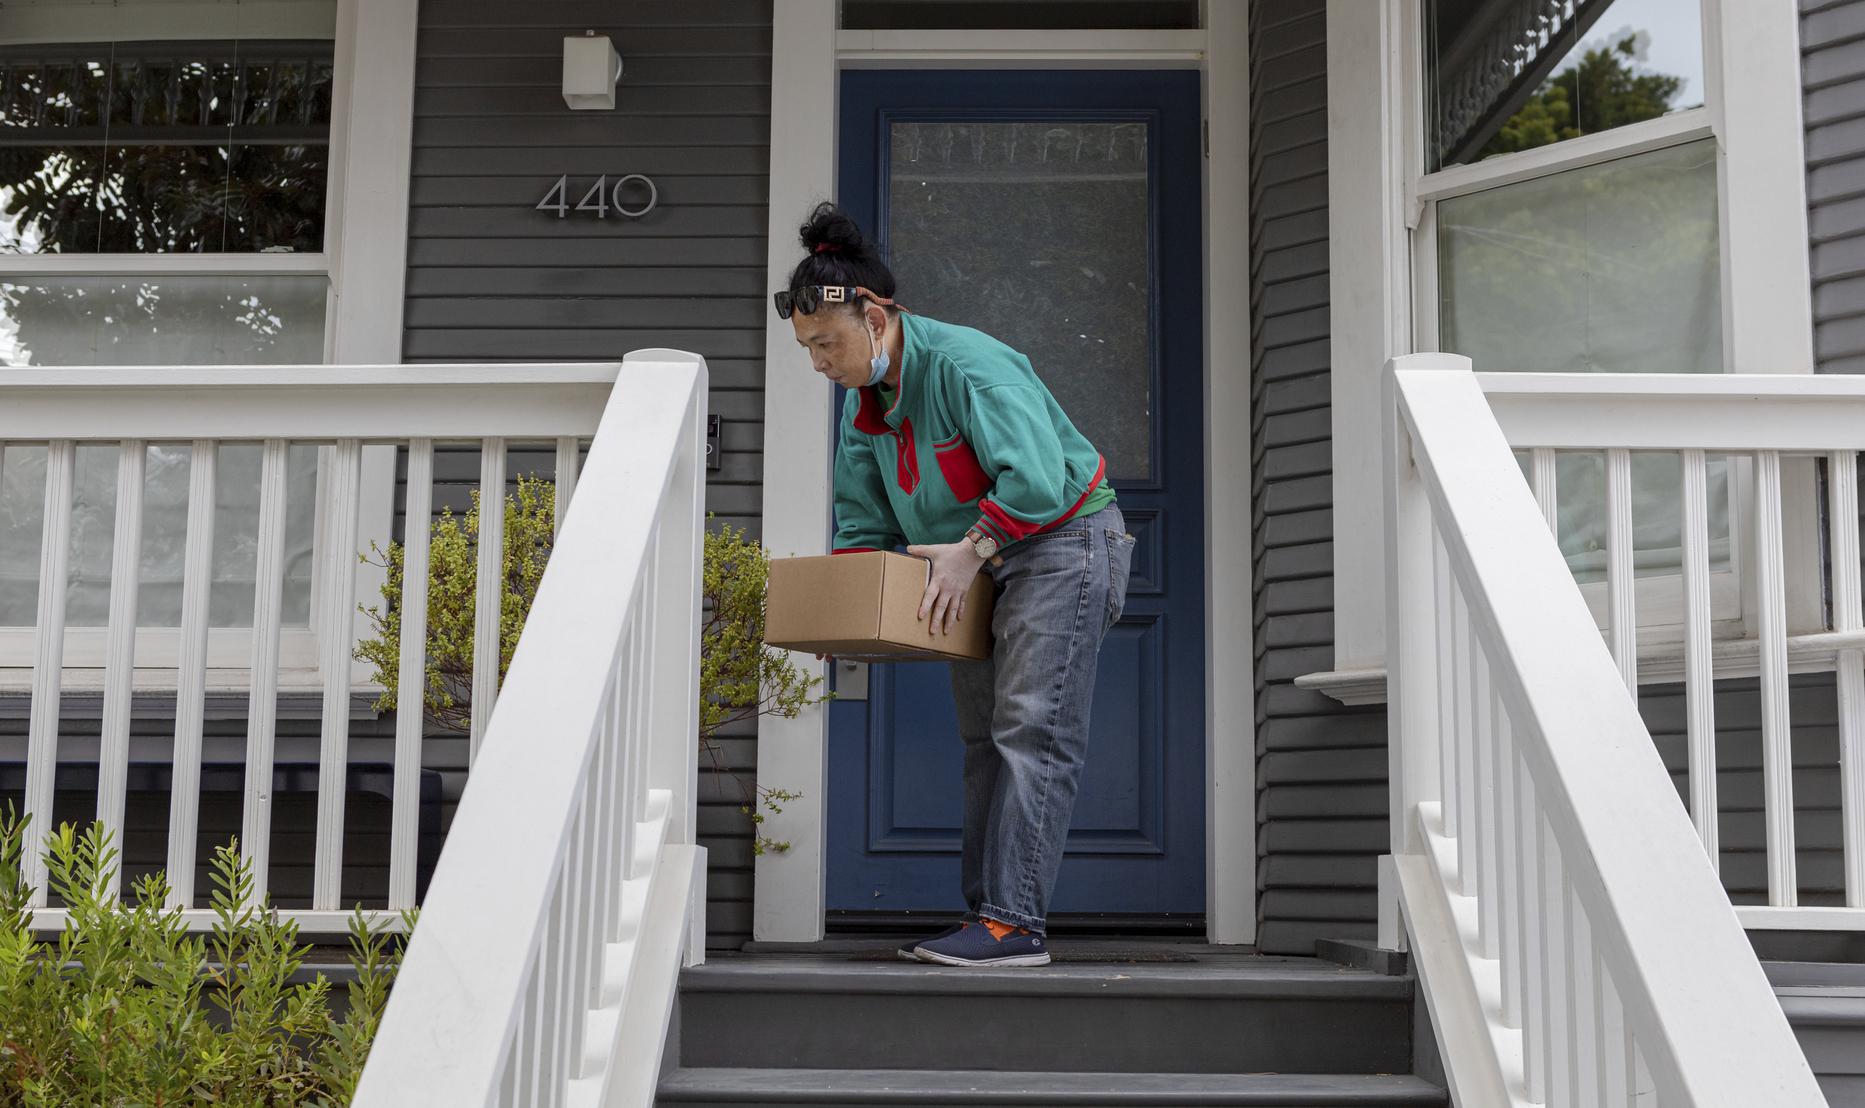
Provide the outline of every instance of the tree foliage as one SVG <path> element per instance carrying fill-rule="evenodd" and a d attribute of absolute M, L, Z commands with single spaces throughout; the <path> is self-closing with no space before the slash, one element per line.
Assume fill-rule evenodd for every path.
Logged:
<path fill-rule="evenodd" d="M 1504 124 L 1473 160 L 1539 147 L 1661 116 L 1669 112 L 1684 82 L 1679 76 L 1637 72 L 1633 65 L 1638 51 L 1638 35 L 1629 32 L 1611 45 L 1590 49 L 1576 62 L 1550 77 L 1537 90 L 1533 97 Z"/>

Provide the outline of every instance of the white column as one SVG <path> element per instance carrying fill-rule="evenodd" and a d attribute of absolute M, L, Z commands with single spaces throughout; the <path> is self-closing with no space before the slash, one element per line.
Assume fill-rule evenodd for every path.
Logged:
<path fill-rule="evenodd" d="M 767 285 L 779 287 L 802 254 L 795 232 L 813 202 L 835 195 L 837 79 L 835 0 L 787 0 L 773 30 L 771 98 L 781 109 L 771 115 Z M 753 937 L 761 941 L 815 941 L 823 937 L 827 712 L 819 705 L 789 720 L 766 717 L 759 724 L 759 782 L 802 793 L 765 825 L 772 836 L 792 842 L 790 850 L 756 856 Z M 764 466 L 767 474 L 782 476 L 765 481 L 761 540 L 775 557 L 823 553 L 831 522 L 830 394 L 797 348 L 791 323 L 767 315 Z M 806 673 L 821 674 L 824 666 L 809 655 L 790 656 Z"/>

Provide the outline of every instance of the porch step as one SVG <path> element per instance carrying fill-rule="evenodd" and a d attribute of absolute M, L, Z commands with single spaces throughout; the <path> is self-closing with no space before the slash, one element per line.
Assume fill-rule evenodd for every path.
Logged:
<path fill-rule="evenodd" d="M 1793 1030 L 1832 1108 L 1865 1108 L 1865 965 L 1845 963 L 1763 962 L 1765 970 Z"/>
<path fill-rule="evenodd" d="M 1076 1072 L 1378 1074 L 1410 1072 L 1413 981 L 1307 958 L 1262 956 L 1208 947 L 1186 961 L 1070 961 L 1060 946 L 1056 963 L 1036 968 L 970 969 L 905 962 L 891 956 L 892 944 L 864 955 L 719 954 L 681 974 L 679 1064 L 693 1068 L 736 1067 L 828 1069 L 1051 1070 Z"/>
<path fill-rule="evenodd" d="M 706 964 L 684 970 L 657 1103 L 673 1105 L 815 1104 L 944 1105 L 1228 1105 L 1269 1106 L 1448 1105 L 1444 1089 L 1411 1074 L 1414 980 L 1311 958 L 1272 957 L 1196 943 L 1075 940 L 1056 944 L 1051 965 L 1033 968 L 970 969 L 905 962 L 893 953 L 900 939 L 869 939 L 798 949 L 710 954 Z"/>
<path fill-rule="evenodd" d="M 1410 1075 L 1213 1074 L 894 1069 L 717 1068 L 677 1070 L 661 1082 L 658 1103 L 697 1106 L 761 1104 L 964 1106 L 977 1105 L 1228 1105 L 1267 1108 L 1378 1106 L 1447 1106 L 1445 1090 Z"/>

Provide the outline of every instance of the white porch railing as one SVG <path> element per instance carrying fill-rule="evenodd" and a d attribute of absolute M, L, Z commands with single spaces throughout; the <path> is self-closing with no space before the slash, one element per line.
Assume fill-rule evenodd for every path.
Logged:
<path fill-rule="evenodd" d="M 1501 392 L 1534 390 L 1534 379 L 1479 379 L 1461 356 L 1399 357 L 1388 367 L 1388 643 L 1393 859 L 1382 909 L 1382 943 L 1395 943 L 1402 912 L 1458 1104 L 1820 1106 L 1823 1098 L 1626 687 L 1635 670 L 1615 663 L 1549 530 L 1548 518 L 1518 470 L 1504 428 L 1523 429 L 1540 404 L 1500 401 Z M 1666 381 L 1673 398 L 1705 387 L 1727 389 L 1727 420 L 1658 407 L 1610 416 L 1589 405 L 1599 442 L 1552 443 L 1524 434 L 1520 446 L 1757 451 L 1763 503 L 1769 494 L 1766 456 L 1782 450 L 1849 451 L 1865 445 L 1865 408 L 1784 403 L 1762 410 L 1736 401 L 1755 377 Z M 1785 702 L 1785 623 L 1763 620 L 1764 694 Z M 1611 558 L 1619 584 L 1615 610 L 1630 611 L 1630 551 Z M 1782 593 L 1763 569 L 1764 608 Z M 1625 511 L 1623 480 L 1613 480 L 1615 515 Z M 1800 382 L 1770 381 L 1783 399 Z M 1493 383 L 1503 424 L 1483 394 Z M 1778 544 L 1764 508 L 1758 527 Z M 1623 633 L 1621 658 L 1636 649 Z M 1702 511 L 1685 517 L 1701 532 Z"/>
<path fill-rule="evenodd" d="M 194 888 L 206 697 L 214 691 L 248 698 L 241 850 L 254 867 L 255 894 L 266 891 L 275 825 L 272 796 L 281 680 L 322 694 L 312 907 L 285 911 L 307 932 L 342 933 L 348 914 L 341 893 L 363 455 L 371 447 L 408 449 L 400 688 L 423 686 L 429 529 L 436 444 L 477 446 L 483 502 L 504 503 L 507 447 L 531 442 L 555 446 L 559 534 L 503 687 L 494 666 L 475 666 L 471 772 L 356 1100 L 359 1106 L 649 1102 L 680 965 L 703 959 L 705 850 L 696 845 L 697 679 L 707 371 L 697 355 L 651 349 L 617 364 L 25 369 L 0 373 L 0 445 L 43 448 L 46 464 L 39 581 L 64 583 L 72 544 L 73 475 L 79 445 L 119 446 L 110 613 L 105 640 L 96 815 L 115 831 L 123 827 L 136 665 L 172 667 L 176 689 L 168 850 L 171 901 L 191 928 L 212 926 Z M 64 912 L 50 906 L 40 844 L 51 820 L 66 653 L 65 588 L 39 588 L 24 791 L 37 926 L 61 927 Z M 158 442 L 190 450 L 181 627 L 136 628 L 136 585 L 145 457 Z M 262 443 L 253 630 L 209 628 L 209 585 L 219 447 Z M 280 665 L 287 452 L 294 443 L 324 447 L 316 540 L 320 575 L 311 595 L 315 670 Z M 415 900 L 423 712 L 402 710 L 396 720 L 388 908 L 368 913 L 389 925 Z M 474 657 L 497 658 L 502 527 L 486 526 L 478 550 Z M 226 666 L 228 636 L 250 642 L 250 665 L 234 673 Z M 172 658 L 137 658 L 153 641 Z M 593 436 L 584 470 L 578 474 L 580 446 Z"/>
<path fill-rule="evenodd" d="M 707 374 L 700 358 L 671 351 L 630 353 L 602 414 L 572 510 L 565 519 L 448 837 L 356 1096 L 357 1108 L 651 1104 L 680 967 L 703 959 L 705 851 L 695 844 L 699 633 Z"/>

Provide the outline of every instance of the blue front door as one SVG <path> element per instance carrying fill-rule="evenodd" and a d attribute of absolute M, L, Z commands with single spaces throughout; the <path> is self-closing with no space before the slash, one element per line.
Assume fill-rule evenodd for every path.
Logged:
<path fill-rule="evenodd" d="M 1070 418 L 1103 452 L 1129 530 L 1138 537 L 1125 613 L 1102 647 L 1089 750 L 1051 916 L 1195 925 L 1205 909 L 1204 540 L 1200 86 L 1197 72 L 849 71 L 842 75 L 839 200 L 869 235 L 883 242 L 905 306 L 927 316 L 981 328 L 1027 354 Z M 871 666 L 863 698 L 830 704 L 827 909 L 831 921 L 964 910 L 959 877 L 961 748 L 947 670 L 942 663 Z M 852 675 L 838 671 L 838 692 L 857 693 Z"/>

